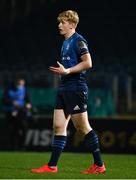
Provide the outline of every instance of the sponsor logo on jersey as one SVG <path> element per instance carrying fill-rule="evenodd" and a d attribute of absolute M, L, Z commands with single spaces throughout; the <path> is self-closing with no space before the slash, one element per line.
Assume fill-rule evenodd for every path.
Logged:
<path fill-rule="evenodd" d="M 63 55 L 62 59 L 63 61 L 66 60 L 70 60 L 70 57 L 68 56 L 64 57 Z"/>

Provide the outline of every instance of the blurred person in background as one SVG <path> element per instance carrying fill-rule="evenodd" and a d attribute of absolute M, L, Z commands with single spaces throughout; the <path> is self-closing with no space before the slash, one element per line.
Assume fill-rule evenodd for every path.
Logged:
<path fill-rule="evenodd" d="M 53 129 L 54 127 L 54 136 L 52 144 L 52 153 L 48 164 L 36 169 L 32 169 L 31 172 L 36 173 L 57 173 L 58 171 L 57 165 L 58 161 L 66 143 L 67 135 L 67 126 L 71 118 L 74 125 L 77 130 L 83 133 L 88 144 L 91 153 L 93 154 L 94 162 L 88 169 L 82 172 L 84 174 L 93 174 L 104 173 L 106 170 L 105 166 L 102 160 L 101 155 L 98 138 L 97 134 L 95 132 L 90 125 L 88 120 L 87 107 L 88 93 L 88 89 L 85 76 L 86 74 L 86 70 L 92 67 L 92 62 L 87 43 L 85 39 L 81 35 L 76 32 L 76 28 L 79 21 L 79 18 L 77 12 L 70 10 L 63 12 L 59 14 L 58 19 L 59 24 L 58 27 L 60 34 L 64 36 L 63 44 L 61 50 L 61 59 L 58 63 L 58 67 L 51 66 L 49 69 L 54 73 L 61 75 L 61 80 L 57 95 L 56 102 L 56 106 L 54 112 Z"/>
<path fill-rule="evenodd" d="M 14 82 L 7 86 L 4 90 L 4 92 L 2 100 L 3 104 L 3 108 L 6 118 L 8 125 L 9 130 L 10 146 L 12 150 L 23 150 L 24 146 L 24 141 L 25 135 L 28 125 L 28 119 L 31 115 L 31 111 L 32 107 L 30 100 L 30 98 L 26 87 L 24 78 L 20 77 L 17 77 Z"/>

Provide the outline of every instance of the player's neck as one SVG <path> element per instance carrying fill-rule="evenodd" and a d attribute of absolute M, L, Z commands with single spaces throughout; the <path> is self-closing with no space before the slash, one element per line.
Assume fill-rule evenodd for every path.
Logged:
<path fill-rule="evenodd" d="M 75 29 L 74 29 L 70 31 L 65 34 L 64 37 L 66 39 L 70 38 L 75 32 Z"/>

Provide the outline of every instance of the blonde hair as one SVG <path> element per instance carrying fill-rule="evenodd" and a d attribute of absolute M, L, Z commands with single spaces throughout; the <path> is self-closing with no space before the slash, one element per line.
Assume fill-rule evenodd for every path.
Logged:
<path fill-rule="evenodd" d="M 58 22 L 60 22 L 64 21 L 64 20 L 75 24 L 75 26 L 77 26 L 79 22 L 79 17 L 77 12 L 72 10 L 66 10 L 68 11 L 64 11 L 59 14 L 57 18 Z"/>

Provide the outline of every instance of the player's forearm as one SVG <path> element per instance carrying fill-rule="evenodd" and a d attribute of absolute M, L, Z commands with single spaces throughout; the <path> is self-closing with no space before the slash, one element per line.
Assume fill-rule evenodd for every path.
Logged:
<path fill-rule="evenodd" d="M 66 69 L 66 74 L 76 73 L 80 72 L 84 70 L 86 70 L 92 67 L 92 63 L 89 59 L 88 61 L 83 61 L 76 65 L 76 66 Z"/>

